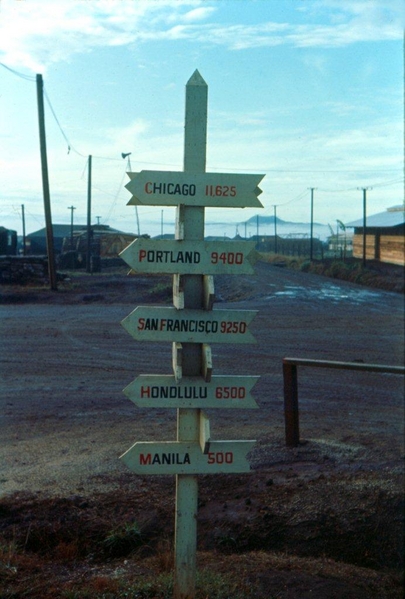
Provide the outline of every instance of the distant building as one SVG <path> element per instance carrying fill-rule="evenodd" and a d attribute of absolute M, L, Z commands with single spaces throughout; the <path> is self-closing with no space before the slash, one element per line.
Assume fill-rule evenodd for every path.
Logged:
<path fill-rule="evenodd" d="M 32 255 L 43 255 L 47 254 L 47 243 L 46 228 L 43 228 L 26 236 L 26 253 Z M 53 234 L 54 249 L 55 253 L 61 253 L 64 238 L 71 235 L 71 225 L 63 225 L 53 224 L 52 228 Z M 73 231 L 76 232 L 85 230 L 85 225 L 73 225 Z"/>
<path fill-rule="evenodd" d="M 139 236 L 134 234 L 125 233 L 121 231 L 103 225 L 92 226 L 92 235 L 91 240 L 92 254 L 104 258 L 113 258 L 118 256 L 120 252 Z M 62 251 L 65 252 L 73 249 L 79 254 L 85 254 L 87 251 L 87 230 L 86 228 L 74 233 L 73 240 L 73 248 L 70 236 L 65 238 L 63 242 Z M 149 237 L 147 234 L 140 237 Z"/>
<path fill-rule="evenodd" d="M 107 257 L 116 256 L 132 241 L 137 237 L 137 235 L 125 233 L 105 225 L 92 225 L 91 230 L 92 239 L 91 243 L 99 248 L 98 253 L 101 257 Z M 87 229 L 86 225 L 73 225 L 73 241 L 71 238 L 72 229 L 71 225 L 65 225 L 53 224 L 52 229 L 53 233 L 54 251 L 57 254 L 71 250 L 85 252 L 87 248 Z M 26 243 L 27 253 L 32 255 L 47 254 L 46 229 L 43 228 L 26 236 Z"/>
<path fill-rule="evenodd" d="M 351 256 L 353 248 L 353 233 L 345 231 L 341 232 L 334 233 L 329 236 L 327 240 L 328 246 L 328 251 L 343 256 Z"/>
<path fill-rule="evenodd" d="M 7 229 L 4 227 L 0 226 L 0 255 L 16 255 L 17 251 L 17 232 L 13 230 Z"/>
<path fill-rule="evenodd" d="M 404 205 L 400 205 L 389 208 L 384 212 L 366 217 L 366 223 L 365 238 L 366 242 L 366 259 L 377 260 L 384 262 L 401 265 L 405 265 L 405 216 Z M 353 245 L 353 256 L 359 258 L 363 258 L 363 243 L 364 237 L 363 218 L 346 224 L 347 227 L 354 228 Z"/>

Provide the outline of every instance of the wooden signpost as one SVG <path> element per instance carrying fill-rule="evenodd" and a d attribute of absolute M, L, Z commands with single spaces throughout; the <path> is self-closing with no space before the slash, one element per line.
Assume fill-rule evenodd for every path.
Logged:
<path fill-rule="evenodd" d="M 197 474 L 249 472 L 248 454 L 255 442 L 236 440 L 222 441 L 212 440 L 209 419 L 201 408 L 258 408 L 250 393 L 259 376 L 213 376 L 210 343 L 253 343 L 255 339 L 248 328 L 257 312 L 245 310 L 212 310 L 215 296 L 213 274 L 251 274 L 255 260 L 254 244 L 250 242 L 204 242 L 204 207 L 263 207 L 257 196 L 262 192 L 258 186 L 264 175 L 206 173 L 207 96 L 208 88 L 200 73 L 196 70 L 186 85 L 185 136 L 184 147 L 184 172 L 144 171 L 129 174 L 131 180 L 126 186 L 132 195 L 129 205 L 168 205 L 177 207 L 175 240 L 136 240 L 120 254 L 136 273 L 173 273 L 173 307 L 138 307 L 122 321 L 122 326 L 138 341 L 172 341 L 173 375 L 140 375 L 123 390 L 138 407 L 177 408 L 177 440 L 164 442 L 137 442 L 120 457 L 124 463 L 137 474 L 176 474 L 175 566 L 174 599 L 194 599 L 195 591 L 198 486 Z"/>

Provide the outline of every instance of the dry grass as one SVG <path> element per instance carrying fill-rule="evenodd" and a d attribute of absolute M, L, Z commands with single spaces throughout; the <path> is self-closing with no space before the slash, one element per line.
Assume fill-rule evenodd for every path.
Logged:
<path fill-rule="evenodd" d="M 404 293 L 405 289 L 404 280 L 404 268 L 400 266 L 391 264 L 387 264 L 376 261 L 367 261 L 366 267 L 363 267 L 361 260 L 349 258 L 344 261 L 336 259 L 313 260 L 312 262 L 306 258 L 294 257 L 263 253 L 260 254 L 262 260 L 268 263 L 324 276 L 331 278 L 342 280 L 373 288 Z"/>

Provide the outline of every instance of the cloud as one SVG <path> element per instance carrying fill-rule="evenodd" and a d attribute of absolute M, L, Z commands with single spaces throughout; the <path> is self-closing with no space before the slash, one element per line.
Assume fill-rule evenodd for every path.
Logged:
<path fill-rule="evenodd" d="M 151 127 L 151 126 L 145 119 L 136 119 L 124 127 L 110 127 L 106 130 L 104 132 L 106 151 L 107 155 L 116 153 L 118 155 L 123 151 L 128 151 L 124 148 L 133 148 L 143 136 L 147 135 Z"/>
<path fill-rule="evenodd" d="M 152 31 L 166 30 L 170 19 L 179 22 L 184 12 L 187 21 L 200 19 L 212 12 L 207 9 L 199 9 L 200 0 L 160 0 L 156 2 L 145 0 L 113 2 L 109 0 L 86 1 L 76 0 L 31 0 L 23 2 L 9 2 L 1 5 L 0 38 L 0 50 L 1 60 L 9 66 L 24 67 L 35 72 L 42 71 L 50 64 L 63 60 L 68 60 L 75 54 L 91 51 L 97 47 L 126 45 L 149 38 Z M 191 6 L 194 10 L 188 11 Z"/>
<path fill-rule="evenodd" d="M 198 0 L 160 0 L 156 2 L 145 0 L 113 2 L 109 0 L 86 1 L 76 0 L 28 0 L 24 2 L 11 1 L 2 4 L 0 28 L 0 55 L 3 62 L 12 67 L 24 67 L 34 72 L 43 72 L 47 65 L 61 61 L 68 61 L 74 54 L 89 52 L 99 47 L 112 46 L 124 46 L 146 41 L 163 40 L 173 41 L 182 40 L 206 45 L 221 46 L 231 50 L 287 45 L 306 48 L 335 47 L 366 41 L 397 40 L 402 39 L 403 27 L 403 10 L 401 0 L 345 0 L 324 0 L 304 6 L 307 23 L 295 24 L 261 20 L 249 25 L 243 22 L 229 21 L 226 12 L 220 21 L 220 3 Z M 245 7 L 250 1 L 244 0 Z"/>
<path fill-rule="evenodd" d="M 183 15 L 182 20 L 189 22 L 200 21 L 205 19 L 211 15 L 216 9 L 213 7 L 204 6 L 206 7 L 200 7 L 192 10 Z"/>

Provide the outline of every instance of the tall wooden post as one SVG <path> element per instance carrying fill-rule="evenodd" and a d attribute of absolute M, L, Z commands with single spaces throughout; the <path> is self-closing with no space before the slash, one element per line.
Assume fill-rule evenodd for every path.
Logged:
<path fill-rule="evenodd" d="M 43 82 L 42 75 L 37 74 L 36 79 L 39 128 L 41 163 L 43 191 L 43 195 L 46 229 L 47 252 L 48 258 L 48 268 L 51 290 L 57 290 L 57 280 L 55 262 L 54 244 L 51 211 L 49 185 L 47 154 L 46 144 L 45 121 L 43 95 Z"/>
<path fill-rule="evenodd" d="M 71 210 L 71 220 L 70 239 L 70 249 L 73 250 L 74 248 L 74 238 L 73 213 L 76 208 L 73 205 L 67 208 L 70 210 Z"/>
<path fill-rule="evenodd" d="M 89 274 L 91 271 L 91 243 L 92 239 L 91 224 L 91 197 L 92 175 L 92 157 L 93 156 L 89 155 L 88 160 L 88 177 L 87 200 L 87 240 L 86 263 L 86 270 Z"/>
<path fill-rule="evenodd" d="M 175 599 L 193 599 L 195 592 L 198 484 L 196 475 L 176 475 L 176 503 L 175 548 L 176 555 L 175 570 Z M 186 84 L 185 132 L 184 153 L 184 171 L 192 173 L 205 172 L 207 131 L 207 107 L 208 87 L 197 69 Z M 179 205 L 177 209 L 176 222 L 176 239 L 191 241 L 202 241 L 204 237 L 204 207 L 195 207 Z M 204 309 L 204 287 L 202 275 L 180 275 L 180 284 L 184 297 L 184 308 Z M 200 410 L 178 408 L 178 418 L 177 441 L 199 442 L 199 430 Z M 202 344 L 185 343 L 182 349 L 182 376 L 199 376 L 202 371 Z"/>
<path fill-rule="evenodd" d="M 23 239 L 23 256 L 27 255 L 26 254 L 26 238 L 25 219 L 25 208 L 24 204 L 21 205 L 22 213 L 22 219 Z"/>
<path fill-rule="evenodd" d="M 297 447 L 299 443 L 299 418 L 298 395 L 298 385 L 297 368 L 296 364 L 291 364 L 283 361 L 284 400 L 285 429 L 286 447 Z"/>
<path fill-rule="evenodd" d="M 366 246 L 366 236 L 367 218 L 366 214 L 367 206 L 367 191 L 373 187 L 362 187 L 364 188 L 359 188 L 357 189 L 362 190 L 363 194 L 363 244 L 362 261 L 362 265 L 364 269 L 366 266 L 367 249 Z"/>
<path fill-rule="evenodd" d="M 313 234 L 314 214 L 314 189 L 316 188 L 310 188 L 311 194 L 311 198 L 310 219 L 310 261 L 314 260 L 313 259 Z"/>

